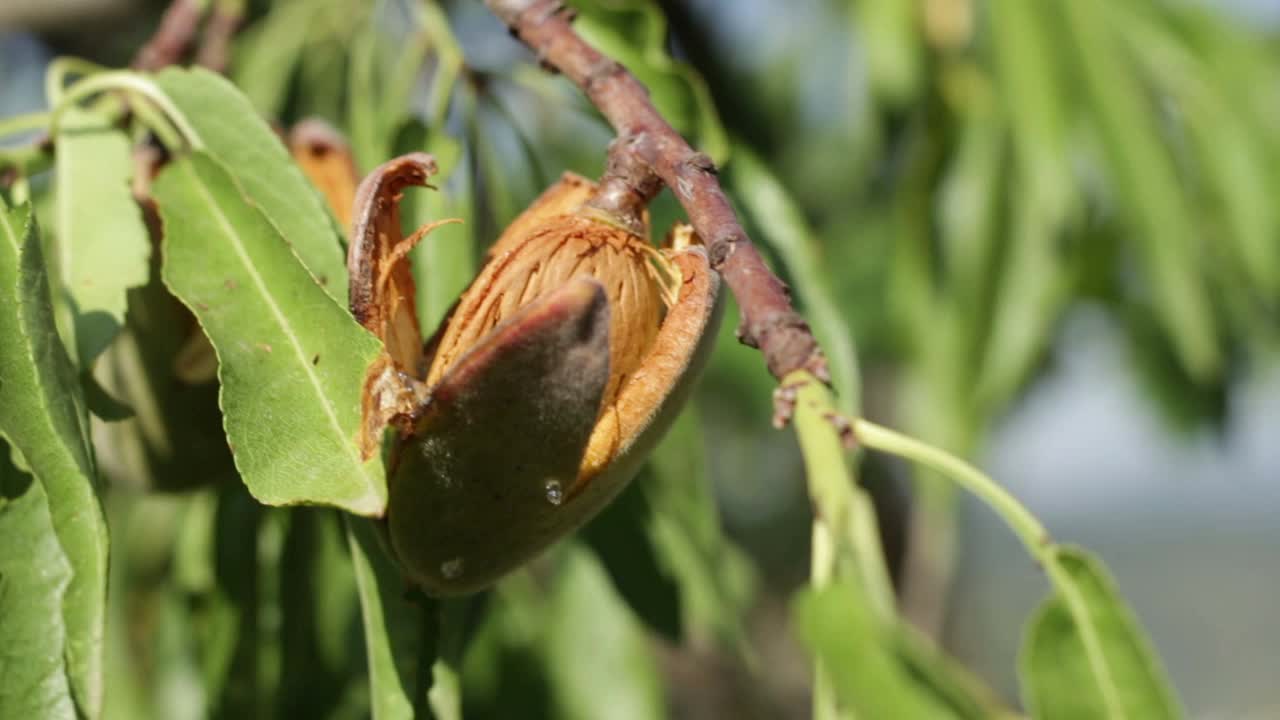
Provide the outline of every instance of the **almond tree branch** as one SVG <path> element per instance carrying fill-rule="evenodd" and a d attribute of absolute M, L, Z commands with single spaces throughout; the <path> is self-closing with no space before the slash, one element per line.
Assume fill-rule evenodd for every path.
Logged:
<path fill-rule="evenodd" d="M 535 53 L 542 65 L 561 72 L 578 85 L 619 134 L 610 147 L 609 163 L 594 205 L 603 209 L 625 209 L 648 201 L 664 183 L 681 202 L 693 227 L 708 246 L 709 257 L 733 292 L 741 308 L 740 341 L 761 351 L 771 373 L 780 380 L 794 370 L 807 370 L 829 383 L 826 361 L 805 320 L 793 309 L 787 287 L 771 272 L 744 231 L 718 181 L 717 170 L 709 157 L 694 150 L 653 107 L 646 88 L 618 62 L 600 53 L 584 41 L 571 27 L 572 15 L 559 0 L 485 0 L 488 7 Z"/>
<path fill-rule="evenodd" d="M 219 73 L 224 73 L 229 65 L 231 40 L 239 28 L 243 18 L 243 2 L 213 1 L 210 11 L 210 0 L 172 0 L 154 34 L 132 59 L 131 67 L 136 70 L 155 71 L 180 63 L 186 58 L 195 44 L 202 20 L 208 14 L 199 47 L 196 52 L 196 63 Z"/>

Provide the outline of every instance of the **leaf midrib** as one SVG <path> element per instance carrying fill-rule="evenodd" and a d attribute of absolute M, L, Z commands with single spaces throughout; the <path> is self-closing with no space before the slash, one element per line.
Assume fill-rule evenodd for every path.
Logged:
<path fill-rule="evenodd" d="M 246 252 L 234 228 L 192 164 L 188 163 L 183 170 L 194 176 L 195 184 L 203 201 L 209 208 L 253 282 L 289 343 L 306 375 L 335 434 L 349 451 L 358 475 L 368 477 L 352 442 L 345 442 L 346 436 L 332 406 L 329 402 L 321 384 L 301 346 L 301 342 L 292 330 L 285 316 Z"/>

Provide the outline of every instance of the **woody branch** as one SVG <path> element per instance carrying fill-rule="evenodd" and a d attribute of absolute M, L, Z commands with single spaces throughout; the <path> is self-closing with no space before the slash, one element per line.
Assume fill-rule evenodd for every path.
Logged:
<path fill-rule="evenodd" d="M 779 380 L 792 371 L 806 369 L 828 382 L 827 363 L 805 320 L 793 309 L 787 287 L 773 274 L 747 236 L 720 185 L 714 163 L 706 155 L 695 151 L 654 108 L 646 88 L 620 64 L 586 43 L 571 27 L 572 13 L 558 0 L 485 0 L 489 7 L 536 55 L 543 65 L 559 71 L 578 85 L 619 134 L 609 148 L 609 162 L 594 204 L 602 209 L 625 209 L 650 201 L 663 184 L 672 189 L 708 249 L 710 259 L 736 297 L 743 316 L 737 333 L 742 343 L 760 349 L 772 374 Z"/>

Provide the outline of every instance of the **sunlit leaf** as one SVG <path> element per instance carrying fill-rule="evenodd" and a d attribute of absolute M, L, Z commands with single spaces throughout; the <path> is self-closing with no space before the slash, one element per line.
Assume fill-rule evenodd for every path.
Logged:
<path fill-rule="evenodd" d="M 959 708 L 951 707 L 941 697 L 930 694 L 927 686 L 914 676 L 893 651 L 893 639 L 888 629 L 876 616 L 876 611 L 865 602 L 866 593 L 856 587 L 855 580 L 847 578 L 821 589 L 807 589 L 798 596 L 793 605 L 793 618 L 802 641 L 822 662 L 841 707 L 851 709 L 857 717 L 879 718 L 954 718 L 967 717 Z"/>
<path fill-rule="evenodd" d="M 6 549 L 0 555 L 0 663 L 0 718 L 44 718 L 73 720 L 77 715 L 69 684 L 63 652 L 67 631 L 60 609 L 73 572 L 54 532 L 48 499 L 41 484 L 15 468 L 10 461 L 10 448 L 0 441 L 0 541 Z"/>
<path fill-rule="evenodd" d="M 295 72 L 313 22 L 316 16 L 314 3 L 306 0 L 280 3 L 257 24 L 244 30 L 237 44 L 231 68 L 231 76 L 237 86 L 247 97 L 257 111 L 264 117 L 278 118 L 288 99 L 289 84 Z"/>
<path fill-rule="evenodd" d="M 165 283 L 196 315 L 218 352 L 222 399 L 228 438 L 243 480 L 258 499 L 269 504 L 325 503 L 367 515 L 380 514 L 386 502 L 385 476 L 380 458 L 362 459 L 355 439 L 361 423 L 361 394 L 367 369 L 381 351 L 380 343 L 320 289 L 267 218 L 243 197 L 232 176 L 208 155 L 196 153 L 173 162 L 156 181 L 155 194 L 165 226 Z"/>
<path fill-rule="evenodd" d="M 46 495 L 53 526 L 73 574 L 62 603 L 67 671 L 79 712 L 95 718 L 101 710 L 102 672 L 107 570 L 107 530 L 98 499 L 94 491 L 95 473 L 88 441 L 88 419 L 77 376 L 55 329 L 46 267 L 29 206 L 8 210 L 0 208 L 0 299 L 0 431 L 20 453 Z"/>
<path fill-rule="evenodd" d="M 129 416 L 118 419 L 101 418 L 96 410 L 91 425 L 99 472 L 105 481 L 113 485 L 160 490 L 174 490 L 196 487 L 233 478 L 236 472 L 224 435 L 216 381 L 216 356 L 192 315 L 162 284 L 157 258 L 155 275 L 147 285 L 129 291 L 130 308 L 123 331 L 96 363 L 93 374 L 106 392 L 128 406 Z M 183 361 L 208 354 L 213 366 L 206 378 L 190 371 Z"/>
<path fill-rule="evenodd" d="M 1145 95 L 1130 65 L 1125 63 L 1120 42 L 1121 27 L 1108 21 L 1104 3 L 1093 0 L 1059 0 L 1058 5 L 1064 21 L 1061 29 L 1071 40 L 1071 46 L 1104 151 L 1102 159 L 1134 239 L 1150 287 L 1145 301 L 1151 304 L 1173 341 L 1179 358 L 1196 381 L 1206 382 L 1221 372 L 1221 358 L 1209 302 L 1199 271 L 1201 255 L 1196 219 L 1190 212 L 1169 149 L 1161 143 L 1156 113 L 1144 101 Z"/>
<path fill-rule="evenodd" d="M 132 163 L 129 140 L 122 131 L 115 129 L 107 118 L 71 107 L 64 115 L 58 132 L 56 160 L 57 245 L 60 256 L 57 264 L 62 276 L 64 290 L 70 294 L 75 320 L 75 343 L 80 367 L 87 367 L 106 348 L 124 323 L 127 289 L 147 283 L 150 246 L 145 226 L 130 190 Z"/>
<path fill-rule="evenodd" d="M 175 103 L 196 132 L 204 150 L 228 169 L 253 203 L 288 242 L 304 265 L 332 298 L 345 305 L 347 292 L 346 271 L 340 233 L 320 195 L 291 160 L 286 149 L 241 92 L 219 75 L 200 69 L 185 70 L 170 68 L 155 76 L 156 82 Z"/>
<path fill-rule="evenodd" d="M 665 119 L 718 163 L 727 160 L 730 147 L 705 81 L 689 65 L 673 60 L 666 50 L 666 20 L 657 4 L 640 0 L 615 0 L 607 3 L 596 0 L 575 0 L 574 5 L 580 11 L 574 27 L 587 41 L 627 67 L 648 89 L 653 102 Z"/>
<path fill-rule="evenodd" d="M 1041 607 L 1028 628 L 1019 668 L 1024 696 L 1036 719 L 1060 720 L 1105 718 L 1109 720 L 1177 718 L 1183 716 L 1160 665 L 1143 632 L 1101 564 L 1089 554 L 1079 549 L 1061 548 L 1054 552 L 1056 594 Z"/>

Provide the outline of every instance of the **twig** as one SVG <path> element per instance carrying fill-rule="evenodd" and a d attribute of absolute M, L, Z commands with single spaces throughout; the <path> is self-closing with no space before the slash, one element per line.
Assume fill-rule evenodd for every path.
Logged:
<path fill-rule="evenodd" d="M 149 41 L 139 50 L 131 64 L 132 68 L 145 71 L 154 71 L 180 62 L 192 43 L 205 10 L 207 0 L 174 0 L 166 10 L 156 31 Z"/>
<path fill-rule="evenodd" d="M 183 61 L 196 43 L 196 36 L 201 35 L 195 59 L 196 64 L 219 73 L 225 72 L 229 64 L 231 41 L 243 21 L 243 3 L 231 2 L 213 2 L 210 12 L 210 0 L 172 0 L 154 34 L 135 56 L 131 64 L 133 70 L 156 71 Z M 199 26 L 207 11 L 209 16 L 202 33 Z"/>
<path fill-rule="evenodd" d="M 225 73 L 230 64 L 231 41 L 243 22 L 243 13 L 238 3 L 216 2 L 204 29 L 196 57 L 196 64 L 220 74 Z"/>
<path fill-rule="evenodd" d="M 647 202 L 659 189 L 654 177 L 670 188 L 683 206 L 694 228 L 706 243 L 713 264 L 734 293 L 743 314 L 738 333 L 740 341 L 761 351 L 772 374 L 780 380 L 794 370 L 808 370 L 824 382 L 830 382 L 826 361 L 805 320 L 792 308 L 788 288 L 772 273 L 746 235 L 718 181 L 716 168 L 710 158 L 693 150 L 652 105 L 645 87 L 619 63 L 592 48 L 571 28 L 571 14 L 559 0 L 486 0 L 487 5 L 535 54 L 542 65 L 560 71 L 578 85 L 619 134 L 610 147 L 609 164 L 593 206 L 608 211 L 614 203 L 624 218 L 637 202 Z"/>

